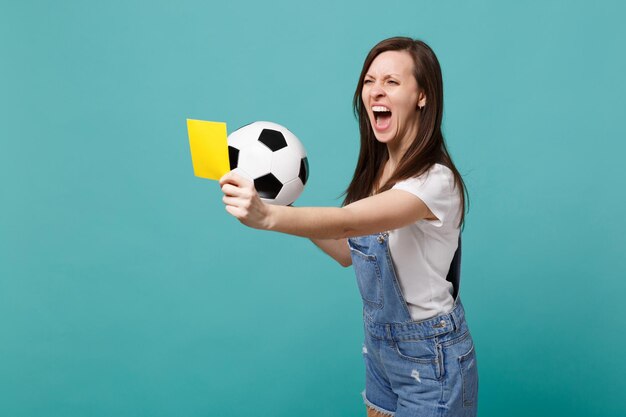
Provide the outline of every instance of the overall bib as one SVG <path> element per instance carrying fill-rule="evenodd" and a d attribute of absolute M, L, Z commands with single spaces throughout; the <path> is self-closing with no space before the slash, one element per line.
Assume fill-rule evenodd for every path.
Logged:
<path fill-rule="evenodd" d="M 347 239 L 363 303 L 364 335 L 363 355 L 366 372 L 366 382 L 363 397 L 366 405 L 385 414 L 401 417 L 414 416 L 434 416 L 474 417 L 477 411 L 478 378 L 474 345 L 465 320 L 463 307 L 457 295 L 452 312 L 421 321 L 412 320 L 395 272 L 388 245 L 389 236 L 387 232 Z M 456 255 L 452 267 L 458 275 L 460 256 Z M 455 295 L 458 289 L 458 276 L 456 280 Z"/>

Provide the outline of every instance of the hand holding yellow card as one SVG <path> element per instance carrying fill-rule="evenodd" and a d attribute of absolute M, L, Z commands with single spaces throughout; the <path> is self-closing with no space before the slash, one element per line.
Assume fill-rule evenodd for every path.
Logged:
<path fill-rule="evenodd" d="M 195 175 L 204 178 L 218 180 L 225 174 L 230 171 L 230 167 L 228 151 L 226 123 L 187 119 L 187 126 L 193 166 Z"/>

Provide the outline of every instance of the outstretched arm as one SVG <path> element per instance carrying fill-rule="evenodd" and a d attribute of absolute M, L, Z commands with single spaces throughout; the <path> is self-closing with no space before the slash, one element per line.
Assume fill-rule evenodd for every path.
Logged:
<path fill-rule="evenodd" d="M 399 228 L 422 219 L 435 219 L 434 215 L 421 199 L 406 191 L 393 189 L 358 201 L 341 208 L 333 207 L 296 207 L 268 205 L 261 201 L 254 187 L 253 183 L 233 173 L 228 173 L 219 181 L 224 193 L 223 201 L 228 212 L 249 227 L 280 232 L 315 239 L 339 239 L 370 234 Z"/>

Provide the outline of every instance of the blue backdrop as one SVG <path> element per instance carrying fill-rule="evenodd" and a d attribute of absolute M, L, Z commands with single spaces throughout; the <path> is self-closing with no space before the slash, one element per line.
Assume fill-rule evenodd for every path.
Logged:
<path fill-rule="evenodd" d="M 298 205 L 337 205 L 353 171 L 358 149 L 358 133 L 350 102 L 365 54 L 378 40 L 399 34 L 423 39 L 435 49 L 444 70 L 445 100 L 444 133 L 453 156 L 468 185 L 471 203 L 465 230 L 462 294 L 477 348 L 480 377 L 480 416 L 626 416 L 624 401 L 626 242 L 624 181 L 626 38 L 623 2 L 548 1 L 524 2 L 474 1 L 217 2 L 205 1 L 0 1 L 0 416 L 363 416 L 360 302 L 352 270 L 339 267 L 304 239 L 246 229 L 224 211 L 217 183 L 193 177 L 185 118 L 226 121 L 230 131 L 255 119 L 282 123 L 298 135 L 308 150 L 312 176 Z"/>

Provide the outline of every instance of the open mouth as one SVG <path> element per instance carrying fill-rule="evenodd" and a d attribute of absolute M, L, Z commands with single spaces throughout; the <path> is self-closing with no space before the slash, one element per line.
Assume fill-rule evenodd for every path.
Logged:
<path fill-rule="evenodd" d="M 376 129 L 381 131 L 386 129 L 390 126 L 392 113 L 390 109 L 384 106 L 373 106 L 372 109 L 373 114 L 375 123 L 374 124 Z"/>

